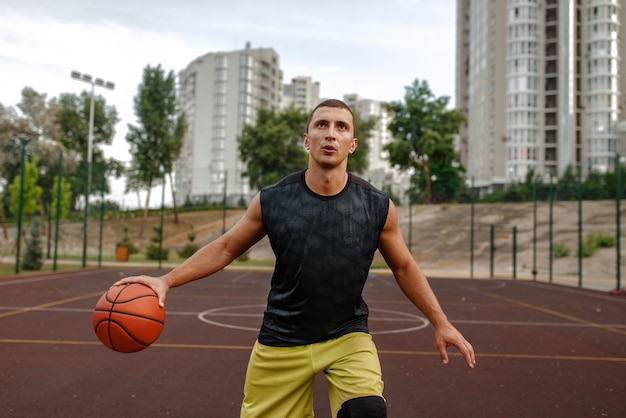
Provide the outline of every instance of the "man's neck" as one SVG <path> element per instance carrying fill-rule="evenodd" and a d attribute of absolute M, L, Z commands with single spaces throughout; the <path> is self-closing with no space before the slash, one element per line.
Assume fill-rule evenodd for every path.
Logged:
<path fill-rule="evenodd" d="M 332 196 L 341 192 L 345 187 L 348 180 L 348 174 L 345 170 L 345 167 L 341 169 L 327 170 L 316 170 L 309 167 L 305 173 L 305 180 L 307 187 L 317 194 L 324 196 Z"/>

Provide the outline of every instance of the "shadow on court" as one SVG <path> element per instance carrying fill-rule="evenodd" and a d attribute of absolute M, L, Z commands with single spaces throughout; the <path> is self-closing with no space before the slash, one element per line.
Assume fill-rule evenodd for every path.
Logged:
<path fill-rule="evenodd" d="M 261 320 L 270 277 L 268 272 L 230 271 L 171 290 L 166 304 L 167 316 L 165 330 L 154 345 L 138 353 L 122 354 L 108 350 L 97 339 L 91 325 L 91 313 L 98 298 L 119 277 L 156 271 L 99 269 L 21 277 L 0 278 L 0 386 L 0 417 L 238 417 L 247 360 Z M 371 276 L 366 285 L 365 298 L 371 310 L 370 326 L 380 354 L 390 417 L 622 417 L 626 406 L 626 297 L 573 288 L 524 281 L 492 280 L 431 279 L 431 283 L 449 318 L 475 346 L 478 364 L 472 371 L 453 350 L 450 365 L 442 365 L 433 343 L 433 328 L 404 297 L 390 276 Z M 330 416 L 324 381 L 320 376 L 315 388 L 315 412 L 318 417 Z"/>

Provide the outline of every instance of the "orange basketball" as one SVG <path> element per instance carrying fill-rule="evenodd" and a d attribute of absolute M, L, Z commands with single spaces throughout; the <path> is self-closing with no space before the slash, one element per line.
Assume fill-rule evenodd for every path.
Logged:
<path fill-rule="evenodd" d="M 110 288 L 98 301 L 95 307 L 93 317 L 93 326 L 96 334 L 101 342 L 109 348 L 115 351 L 126 353 L 136 352 L 144 349 L 151 345 L 161 334 L 165 320 L 165 309 L 159 306 L 157 294 L 150 287 L 137 283 L 131 283 Z"/>

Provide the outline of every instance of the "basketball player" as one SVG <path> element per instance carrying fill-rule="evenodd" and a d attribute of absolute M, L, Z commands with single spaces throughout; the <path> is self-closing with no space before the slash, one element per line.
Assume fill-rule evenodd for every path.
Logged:
<path fill-rule="evenodd" d="M 169 289 L 210 275 L 222 269 L 267 234 L 276 256 L 276 263 L 262 326 L 252 351 L 247 370 L 241 417 L 313 417 L 313 388 L 315 375 L 322 371 L 326 377 L 333 417 L 387 417 L 382 376 L 377 351 L 367 328 L 368 309 L 362 298 L 362 292 L 375 251 L 380 250 L 401 289 L 410 301 L 423 312 L 435 328 L 435 341 L 444 364 L 448 363 L 447 347 L 455 346 L 471 369 L 476 365 L 473 347 L 448 321 L 426 278 L 409 252 L 399 229 L 396 209 L 389 197 L 361 179 L 347 172 L 347 158 L 357 147 L 354 115 L 346 104 L 338 100 L 328 100 L 319 104 L 309 116 L 303 143 L 309 154 L 308 169 L 288 176 L 276 184 L 265 188 L 255 196 L 242 219 L 227 233 L 205 246 L 176 268 L 160 277 L 139 276 L 126 278 L 115 283 L 140 282 L 153 287 L 163 305 Z"/>

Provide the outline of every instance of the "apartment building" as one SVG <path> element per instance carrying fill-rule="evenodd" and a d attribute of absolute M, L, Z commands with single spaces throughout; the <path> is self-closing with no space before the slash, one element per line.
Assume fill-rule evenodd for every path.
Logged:
<path fill-rule="evenodd" d="M 250 190 L 248 179 L 241 176 L 245 169 L 239 158 L 237 138 L 246 124 L 255 124 L 258 109 L 262 107 L 280 108 L 283 84 L 283 75 L 280 67 L 278 54 L 272 48 L 251 48 L 249 42 L 244 49 L 230 52 L 211 52 L 197 58 L 179 73 L 179 91 L 180 109 L 185 112 L 188 125 L 180 157 L 176 163 L 174 184 L 177 201 L 181 204 L 187 201 L 196 203 L 213 204 L 222 203 L 225 195 L 229 204 L 247 203 L 254 191 Z"/>
<path fill-rule="evenodd" d="M 576 171 L 579 167 L 585 176 L 592 170 L 603 172 L 614 170 L 616 153 L 626 153 L 626 145 L 620 137 L 620 126 L 624 127 L 626 80 L 626 9 L 616 0 L 457 0 L 457 50 L 456 105 L 466 113 L 467 121 L 460 133 L 458 143 L 461 161 L 467 169 L 468 178 L 474 178 L 476 186 L 488 191 L 501 189 L 508 183 L 523 181 L 530 169 L 542 176 L 559 176 L 570 166 Z"/>
<path fill-rule="evenodd" d="M 292 79 L 290 84 L 283 84 L 283 95 L 281 103 L 281 108 L 283 109 L 293 105 L 296 108 L 309 112 L 320 102 L 320 82 L 314 82 L 311 77 L 305 76 L 299 76 Z"/>
<path fill-rule="evenodd" d="M 376 118 L 377 122 L 368 141 L 369 149 L 367 158 L 368 162 L 368 169 L 360 175 L 373 184 L 377 188 L 391 193 L 403 203 L 408 203 L 408 198 L 406 193 L 410 186 L 410 175 L 394 168 L 390 165 L 388 152 L 384 150 L 384 146 L 393 140 L 393 136 L 387 127 L 391 121 L 391 116 L 385 107 L 383 102 L 376 100 L 364 98 L 356 94 L 347 94 L 343 96 L 343 101 L 364 120 L 372 118 Z M 360 152 L 358 148 L 356 152 Z"/>

